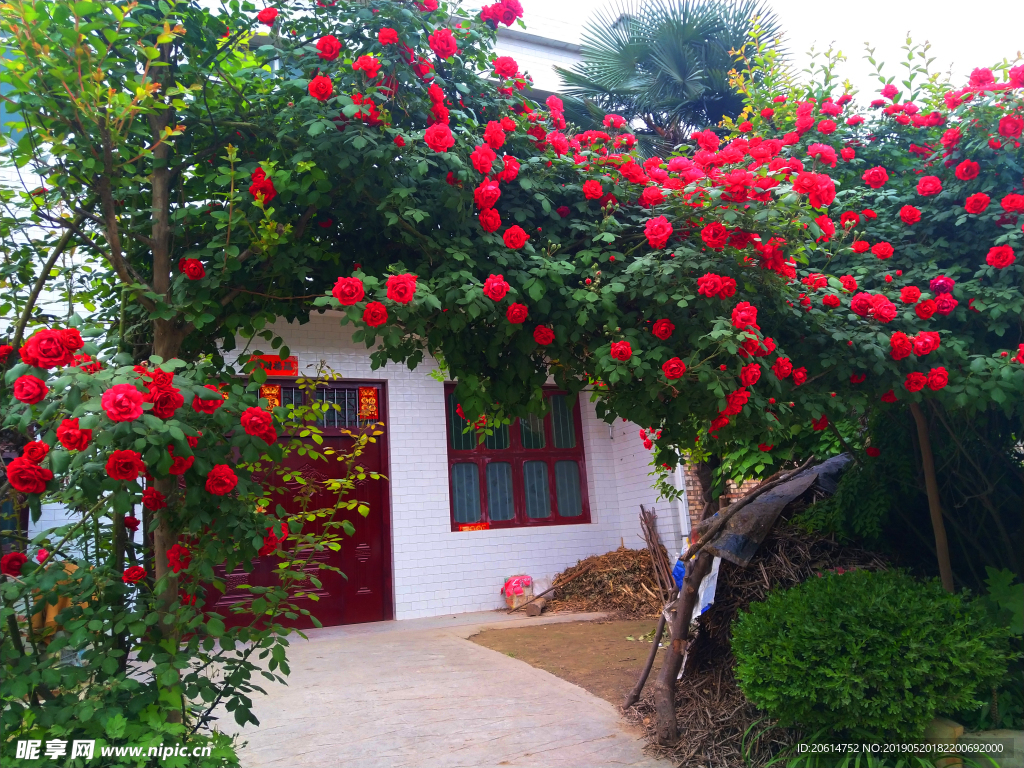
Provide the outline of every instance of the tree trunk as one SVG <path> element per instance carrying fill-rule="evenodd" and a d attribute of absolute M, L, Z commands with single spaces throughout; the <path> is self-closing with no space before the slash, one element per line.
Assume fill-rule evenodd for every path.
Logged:
<path fill-rule="evenodd" d="M 910 402 L 910 409 L 916 424 L 931 521 L 935 540 L 936 552 L 942 585 L 946 591 L 951 592 L 955 590 L 946 533 L 943 518 L 934 461 L 930 443 L 928 423 L 919 405 L 915 402 Z"/>
<path fill-rule="evenodd" d="M 702 551 L 698 555 L 685 578 L 677 600 L 677 607 L 671 626 L 672 643 L 667 649 L 665 658 L 654 688 L 654 698 L 656 710 L 658 742 L 664 745 L 674 745 L 678 739 L 674 699 L 676 680 L 682 665 L 685 646 L 688 639 L 690 620 L 699 592 L 700 583 L 710 570 L 713 560 L 711 555 Z M 703 503 L 702 520 L 712 516 L 718 511 L 719 502 L 713 498 L 713 472 L 720 464 L 720 458 L 713 456 L 707 461 L 698 463 L 695 474 L 701 486 L 701 496 Z"/>

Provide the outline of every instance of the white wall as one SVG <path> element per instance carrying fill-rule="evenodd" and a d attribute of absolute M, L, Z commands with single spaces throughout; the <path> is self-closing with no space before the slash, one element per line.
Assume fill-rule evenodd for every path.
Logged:
<path fill-rule="evenodd" d="M 402 619 L 497 608 L 503 604 L 499 591 L 506 577 L 519 573 L 531 574 L 543 587 L 561 570 L 585 557 L 610 551 L 624 542 L 627 547 L 643 547 L 638 518 L 640 503 L 657 504 L 647 476 L 649 456 L 640 443 L 637 425 L 619 422 L 614 425 L 614 439 L 609 439 L 609 425 L 597 419 L 589 399 L 580 397 L 592 523 L 538 528 L 451 532 L 443 384 L 428 375 L 435 365 L 427 360 L 413 372 L 403 365 L 391 365 L 373 372 L 365 346 L 351 343 L 352 326 L 339 326 L 337 313 L 326 312 L 304 325 L 280 323 L 274 327 L 299 360 L 300 371 L 322 359 L 344 377 L 387 381 L 390 460 L 388 474 L 390 482 L 395 603 L 396 618 Z M 662 537 L 670 551 L 678 545 L 678 518 L 666 503 L 660 503 Z"/>

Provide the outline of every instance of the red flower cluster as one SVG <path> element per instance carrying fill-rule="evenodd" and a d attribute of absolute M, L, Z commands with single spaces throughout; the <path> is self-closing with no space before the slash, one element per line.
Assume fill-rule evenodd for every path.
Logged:
<path fill-rule="evenodd" d="M 248 407 L 240 417 L 241 426 L 246 434 L 257 437 L 269 445 L 277 441 L 277 434 L 273 424 L 273 418 L 272 414 L 257 407 Z"/>

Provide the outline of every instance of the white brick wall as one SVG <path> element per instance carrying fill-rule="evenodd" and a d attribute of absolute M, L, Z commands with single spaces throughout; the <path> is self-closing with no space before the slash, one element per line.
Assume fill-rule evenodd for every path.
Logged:
<path fill-rule="evenodd" d="M 643 547 L 638 521 L 639 503 L 657 504 L 647 476 L 649 456 L 640 443 L 637 426 L 619 421 L 614 426 L 614 439 L 609 439 L 609 426 L 596 418 L 593 405 L 584 397 L 580 399 L 592 523 L 531 529 L 451 532 L 443 385 L 429 375 L 434 366 L 426 361 L 413 371 L 402 365 L 391 365 L 373 372 L 365 346 L 350 341 L 351 326 L 340 327 L 337 313 L 326 312 L 304 325 L 281 323 L 274 327 L 299 360 L 300 371 L 322 359 L 343 377 L 387 380 L 390 455 L 389 468 L 396 619 L 403 619 L 496 608 L 503 604 L 499 592 L 505 578 L 516 573 L 530 573 L 543 589 L 557 573 L 582 558 L 612 550 L 623 542 L 629 547 Z M 668 504 L 660 503 L 661 534 L 668 549 L 678 547 L 679 516 Z"/>

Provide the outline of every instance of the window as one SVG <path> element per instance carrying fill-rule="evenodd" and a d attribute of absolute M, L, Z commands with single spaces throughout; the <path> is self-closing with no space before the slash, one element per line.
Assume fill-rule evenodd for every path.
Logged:
<path fill-rule="evenodd" d="M 475 434 L 464 431 L 468 423 L 458 415 L 453 384 L 446 387 L 446 405 L 452 524 L 452 530 L 477 527 L 495 528 L 590 523 L 578 400 L 562 392 L 546 391 L 549 411 L 543 418 L 532 415 L 496 430 L 480 445 Z"/>
<path fill-rule="evenodd" d="M 324 410 L 316 424 L 327 434 L 343 430 L 358 430 L 378 422 L 380 417 L 379 410 L 380 389 L 376 386 L 335 386 L 317 387 L 314 395 L 300 387 L 281 384 L 279 394 L 281 407 L 305 405 L 310 398 L 314 397 Z M 367 411 L 367 398 L 371 407 Z"/>

